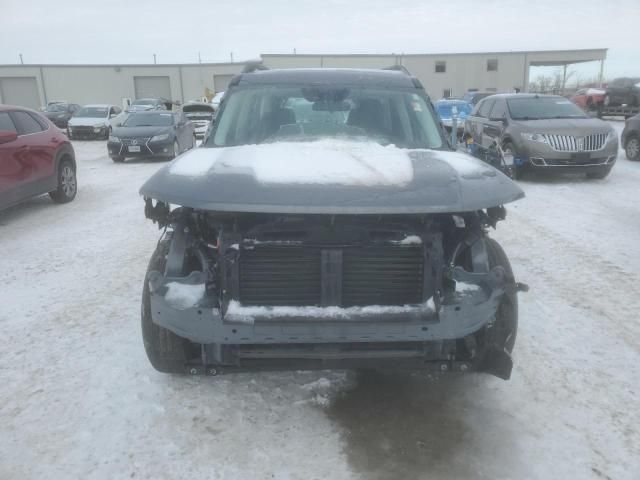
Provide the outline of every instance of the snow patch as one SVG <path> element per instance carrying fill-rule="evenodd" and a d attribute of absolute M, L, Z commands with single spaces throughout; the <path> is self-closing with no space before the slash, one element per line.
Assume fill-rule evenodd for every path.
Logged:
<path fill-rule="evenodd" d="M 481 160 L 464 153 L 456 152 L 443 152 L 433 151 L 434 158 L 435 158 L 444 162 L 457 171 L 460 175 L 467 176 L 472 176 L 479 175 L 487 171 L 491 172 L 492 168 L 486 163 Z"/>
<path fill-rule="evenodd" d="M 245 323 L 252 323 L 255 317 L 269 318 L 300 317 L 331 319 L 348 319 L 354 316 L 385 314 L 404 314 L 436 311 L 432 297 L 427 302 L 417 305 L 390 306 L 386 305 L 373 305 L 361 307 L 350 307 L 346 308 L 334 306 L 327 307 L 307 306 L 300 307 L 294 306 L 245 306 L 234 300 L 230 301 L 225 317 L 230 320 Z"/>
<path fill-rule="evenodd" d="M 456 291 L 459 292 L 470 292 L 480 290 L 480 286 L 473 284 L 466 283 L 464 282 L 456 281 Z"/>
<path fill-rule="evenodd" d="M 243 174 L 252 173 L 257 182 L 268 184 L 327 184 L 373 186 L 398 185 L 407 184 L 413 180 L 413 164 L 407 150 L 400 149 L 393 145 L 383 146 L 375 142 L 335 139 L 324 139 L 311 142 L 283 142 L 222 148 L 210 148 L 196 149 L 174 160 L 169 167 L 169 173 L 176 175 L 195 177 L 209 173 L 222 174 Z"/>
<path fill-rule="evenodd" d="M 408 235 L 410 236 L 406 236 L 403 240 L 397 241 L 393 241 L 392 243 L 400 245 L 419 245 L 423 243 L 421 237 L 420 237 L 416 235 Z"/>
<path fill-rule="evenodd" d="M 205 293 L 205 285 L 204 284 L 189 285 L 176 282 L 170 282 L 166 285 L 168 289 L 164 298 L 172 307 L 180 310 L 184 310 L 196 306 L 203 297 Z"/>

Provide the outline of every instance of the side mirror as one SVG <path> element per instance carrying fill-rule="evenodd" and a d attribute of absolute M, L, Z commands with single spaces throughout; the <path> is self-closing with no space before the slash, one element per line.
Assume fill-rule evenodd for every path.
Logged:
<path fill-rule="evenodd" d="M 16 140 L 18 136 L 16 132 L 14 131 L 0 131 L 0 144 L 4 144 L 12 142 Z"/>

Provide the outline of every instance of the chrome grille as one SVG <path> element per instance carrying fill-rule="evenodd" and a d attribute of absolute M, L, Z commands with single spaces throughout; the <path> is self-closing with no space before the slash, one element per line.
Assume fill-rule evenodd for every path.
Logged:
<path fill-rule="evenodd" d="M 123 145 L 136 145 L 145 146 L 148 141 L 149 141 L 150 137 L 140 138 L 142 137 L 120 137 L 120 139 Z M 136 143 L 134 144 L 133 142 L 135 139 Z"/>
<path fill-rule="evenodd" d="M 545 134 L 546 141 L 555 151 L 566 152 L 596 151 L 602 149 L 606 142 L 608 134 L 606 133 L 598 133 L 581 137 L 577 137 L 569 135 L 563 135 Z"/>

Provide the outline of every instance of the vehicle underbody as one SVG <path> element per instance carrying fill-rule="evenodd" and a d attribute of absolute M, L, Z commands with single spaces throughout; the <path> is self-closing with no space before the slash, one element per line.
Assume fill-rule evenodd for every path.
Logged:
<path fill-rule="evenodd" d="M 512 367 L 511 355 L 517 327 L 517 290 L 525 287 L 516 283 L 503 250 L 485 232 L 506 214 L 503 206 L 464 213 L 360 215 L 294 214 L 217 212 L 181 207 L 170 211 L 167 204 L 146 199 L 146 215 L 166 229 L 149 266 L 143 298 L 143 329 L 161 329 L 153 346 L 145 338 L 145 346 L 151 362 L 161 371 L 217 374 L 248 370 L 364 368 L 402 368 L 444 371 L 484 371 L 508 380 Z"/>

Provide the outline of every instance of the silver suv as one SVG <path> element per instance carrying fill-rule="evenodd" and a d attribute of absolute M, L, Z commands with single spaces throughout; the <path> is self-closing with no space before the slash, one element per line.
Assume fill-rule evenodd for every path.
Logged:
<path fill-rule="evenodd" d="M 589 117 L 573 103 L 561 96 L 530 94 L 501 94 L 488 97 L 479 102 L 465 122 L 465 136 L 472 149 L 479 146 L 487 147 L 496 140 L 506 152 L 514 154 L 515 174 L 516 178 L 520 178 L 528 171 L 539 171 L 573 173 L 584 173 L 591 178 L 603 178 L 608 175 L 615 162 L 618 149 L 618 139 L 612 127 L 604 121 Z"/>

